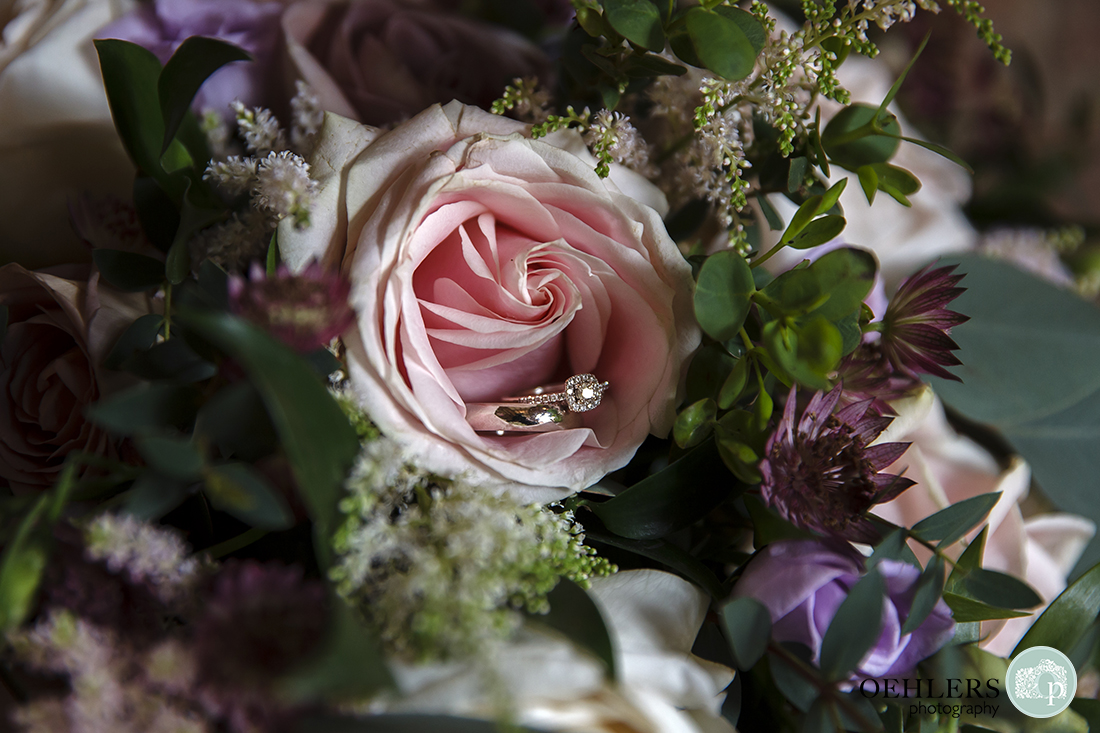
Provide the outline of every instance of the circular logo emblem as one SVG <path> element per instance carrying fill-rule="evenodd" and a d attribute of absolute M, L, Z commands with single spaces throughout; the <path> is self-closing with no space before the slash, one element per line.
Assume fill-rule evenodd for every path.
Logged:
<path fill-rule="evenodd" d="M 1012 660 L 1008 667 L 1006 685 L 1009 699 L 1018 710 L 1033 718 L 1045 718 L 1053 716 L 1066 709 L 1074 697 L 1077 685 L 1076 670 L 1067 656 L 1058 650 L 1044 646 L 1036 646 L 1023 651 Z"/>

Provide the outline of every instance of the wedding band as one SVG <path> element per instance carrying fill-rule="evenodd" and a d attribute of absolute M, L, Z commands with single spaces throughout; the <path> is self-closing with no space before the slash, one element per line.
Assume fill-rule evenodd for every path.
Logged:
<path fill-rule="evenodd" d="M 518 432 L 537 433 L 576 428 L 582 425 L 579 414 L 599 407 L 603 395 L 609 388 L 609 382 L 600 382 L 592 373 L 570 376 L 564 384 L 539 387 L 528 394 L 504 397 L 497 403 L 467 403 L 466 420 L 477 431 L 501 435 Z"/>

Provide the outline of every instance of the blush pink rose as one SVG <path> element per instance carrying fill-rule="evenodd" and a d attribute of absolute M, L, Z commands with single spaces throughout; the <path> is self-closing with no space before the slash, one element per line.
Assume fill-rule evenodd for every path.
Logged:
<path fill-rule="evenodd" d="M 122 385 L 125 375 L 104 370 L 100 365 L 124 329 L 138 317 L 150 311 L 148 300 L 143 295 L 118 293 L 99 281 L 98 271 L 88 276 L 88 267 L 72 268 L 63 275 L 28 271 L 16 263 L 0 267 L 0 305 L 8 308 L 7 328 L 0 345 L 0 476 L 17 493 L 47 488 L 54 483 L 68 453 L 79 451 L 110 456 L 115 448 L 107 434 L 84 418 L 85 407 Z"/>
<path fill-rule="evenodd" d="M 1007 657 L 1048 603 L 1065 589 L 1068 575 L 1095 533 L 1095 524 L 1086 518 L 1066 513 L 1048 513 L 1025 517 L 1019 505 L 1028 495 L 1031 475 L 1029 466 L 1020 457 L 1013 457 L 1006 467 L 999 466 L 992 456 L 972 440 L 956 433 L 946 420 L 943 405 L 927 387 L 918 396 L 892 403 L 899 415 L 879 440 L 912 442 L 907 452 L 887 472 L 901 473 L 917 482 L 894 501 L 877 506 L 873 512 L 896 524 L 909 527 L 947 506 L 981 494 L 999 491 L 1003 493 L 987 519 L 989 527 L 983 561 L 984 567 L 1017 576 L 1032 586 L 1042 598 L 1044 604 L 1027 617 L 982 623 L 983 649 Z M 928 556 L 927 550 L 914 548 L 923 562 Z M 968 539 L 976 537 L 977 529 L 969 534 Z M 961 546 L 952 550 L 961 553 Z"/>
<path fill-rule="evenodd" d="M 321 189 L 308 231 L 280 228 L 280 249 L 292 269 L 301 269 L 312 258 L 342 270 L 352 282 L 352 302 L 358 313 L 358 327 L 345 334 L 351 381 L 369 414 L 388 435 L 404 443 L 423 467 L 440 472 L 463 473 L 488 485 L 518 489 L 533 500 L 549 501 L 583 488 L 627 463 L 648 433 L 664 434 L 671 426 L 682 373 L 701 336 L 692 314 L 692 271 L 665 230 L 659 214 L 593 173 L 592 161 L 544 141 L 523 137 L 524 125 L 457 103 L 432 107 L 386 134 L 329 114 L 312 161 Z M 592 373 L 612 386 L 597 409 L 580 414 L 584 426 L 550 433 L 500 436 L 475 432 L 466 420 L 467 403 L 496 400 L 579 373 Z M 580 138 L 572 132 L 554 137 L 557 144 L 574 149 Z"/>
<path fill-rule="evenodd" d="M 434 103 L 445 103 L 454 100 L 487 108 L 514 78 L 535 75 L 545 80 L 551 66 L 540 48 L 508 29 L 483 23 L 446 9 L 445 4 L 431 0 L 412 2 L 396 0 L 304 0 L 291 4 L 282 17 L 292 70 L 316 92 L 322 108 L 375 126 L 404 120 Z"/>

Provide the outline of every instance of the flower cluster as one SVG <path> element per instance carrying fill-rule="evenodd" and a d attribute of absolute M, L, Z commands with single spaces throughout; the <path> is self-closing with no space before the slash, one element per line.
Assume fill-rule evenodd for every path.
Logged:
<path fill-rule="evenodd" d="M 584 533 L 569 513 L 521 503 L 506 495 L 495 496 L 460 479 L 448 480 L 416 469 L 398 445 L 384 437 L 367 443 L 348 483 L 350 494 L 340 505 L 347 518 L 334 541 L 341 560 L 331 573 L 339 591 L 353 600 L 380 630 L 383 639 L 394 652 L 408 659 L 450 658 L 471 655 L 516 630 L 521 620 L 520 609 L 536 613 L 548 611 L 546 596 L 562 577 L 581 583 L 613 572 L 615 568 L 583 544 Z"/>

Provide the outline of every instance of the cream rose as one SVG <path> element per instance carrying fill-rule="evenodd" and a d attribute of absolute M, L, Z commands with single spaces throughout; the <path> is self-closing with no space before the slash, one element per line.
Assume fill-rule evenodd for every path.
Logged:
<path fill-rule="evenodd" d="M 69 453 L 81 451 L 102 455 L 111 453 L 113 446 L 107 434 L 84 418 L 84 408 L 128 381 L 126 375 L 101 369 L 102 362 L 121 334 L 136 318 L 150 311 L 150 303 L 143 295 L 119 293 L 99 281 L 98 271 L 88 276 L 88 267 L 77 266 L 62 274 L 29 271 L 15 263 L 0 268 L 0 305 L 8 309 L 7 329 L 0 341 L 0 476 L 18 493 L 51 487 Z"/>
<path fill-rule="evenodd" d="M 1095 523 L 1077 515 L 1053 512 L 1024 518 L 1019 505 L 1028 495 L 1031 470 L 1021 458 L 1013 458 L 1009 466 L 1003 470 L 988 452 L 969 439 L 956 433 L 947 422 L 942 404 L 927 387 L 917 397 L 892 403 L 900 415 L 878 440 L 883 441 L 912 441 L 910 448 L 887 472 L 901 473 L 917 482 L 894 501 L 875 507 L 875 513 L 896 524 L 909 527 L 940 509 L 980 494 L 998 491 L 1004 492 L 988 517 L 989 528 L 983 566 L 1022 578 L 1037 591 L 1045 603 L 1030 616 L 1001 622 L 983 622 L 983 649 L 1006 657 L 1044 608 L 1066 587 L 1067 577 L 1096 530 Z"/>
<path fill-rule="evenodd" d="M 97 30 L 132 7 L 130 0 L 20 0 L 0 3 L 0 166 L 5 172 L 0 182 L 0 263 L 16 261 L 30 268 L 90 259 L 90 251 L 81 244 L 68 222 L 67 199 L 84 191 L 129 197 L 135 172 L 114 130 L 92 41 Z"/>
<path fill-rule="evenodd" d="M 310 229 L 300 232 L 287 225 L 279 230 L 280 249 L 293 270 L 315 258 L 346 273 L 353 284 L 352 301 L 358 313 L 358 328 L 345 335 L 352 385 L 382 431 L 406 445 L 426 469 L 467 476 L 488 486 L 517 489 L 533 501 L 549 501 L 585 487 L 628 462 L 648 433 L 665 433 L 671 426 L 682 373 L 700 338 L 692 313 L 692 274 L 655 212 L 595 175 L 590 161 L 546 142 L 526 139 L 523 125 L 455 102 L 443 107 L 436 105 L 385 135 L 329 114 L 313 161 L 321 186 Z M 467 403 L 489 402 L 585 372 L 611 383 L 600 407 L 582 414 L 583 426 L 544 434 L 478 434 L 466 420 Z M 580 143 L 574 132 L 556 138 L 560 145 Z"/>
<path fill-rule="evenodd" d="M 619 684 L 609 684 L 600 663 L 563 638 L 530 629 L 522 630 L 518 638 L 492 654 L 488 674 L 472 665 L 397 666 L 394 671 L 402 698 L 386 706 L 387 712 L 432 713 L 494 718 L 493 690 L 485 688 L 496 680 L 519 724 L 550 731 L 584 731 L 588 733 L 733 733 L 733 726 L 719 715 L 725 689 L 733 679 L 733 670 L 695 656 L 690 651 L 706 613 L 710 599 L 696 587 L 674 575 L 657 570 L 633 570 L 594 580 L 590 593 L 600 609 L 612 639 L 619 676 Z"/>

